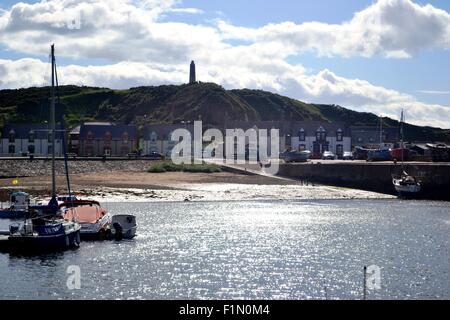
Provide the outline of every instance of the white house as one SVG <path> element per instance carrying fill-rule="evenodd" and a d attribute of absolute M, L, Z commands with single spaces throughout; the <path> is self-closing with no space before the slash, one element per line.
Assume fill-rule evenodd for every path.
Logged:
<path fill-rule="evenodd" d="M 313 158 L 320 158 L 324 151 L 330 151 L 339 157 L 341 157 L 345 151 L 351 151 L 351 133 L 349 127 L 342 123 L 331 123 L 315 121 L 304 121 L 300 122 L 292 122 L 290 131 L 291 139 L 290 145 L 292 149 L 299 150 L 310 150 Z"/>
<path fill-rule="evenodd" d="M 7 124 L 2 128 L 0 156 L 19 156 L 25 154 L 32 154 L 36 156 L 49 156 L 52 152 L 52 139 L 48 125 L 32 124 Z M 55 137 L 55 152 L 56 156 L 63 156 L 63 133 L 60 126 L 58 126 Z"/>

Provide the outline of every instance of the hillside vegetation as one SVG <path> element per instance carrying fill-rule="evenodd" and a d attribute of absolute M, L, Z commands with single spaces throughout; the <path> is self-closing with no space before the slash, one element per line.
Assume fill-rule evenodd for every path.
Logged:
<path fill-rule="evenodd" d="M 180 85 L 168 85 L 132 88 L 127 90 L 113 90 L 106 88 L 63 86 L 59 87 L 60 102 L 57 106 L 57 119 L 61 119 L 64 114 L 65 125 L 70 128 L 84 121 L 110 121 L 118 123 L 135 124 L 139 126 L 149 123 L 177 123 L 183 121 L 201 120 L 206 124 L 214 126 L 222 126 L 226 121 L 237 120 L 259 121 L 300 120 L 340 121 L 352 125 L 378 125 L 380 119 L 374 114 L 357 112 L 339 106 L 329 105 L 308 104 L 300 101 L 265 91 L 244 89 L 240 90 L 226 90 L 217 84 L 209 83 Z M 10 90 L 0 90 L 0 126 L 8 122 L 28 122 L 43 123 L 49 120 L 49 105 L 50 87 L 33 88 Z M 405 131 L 407 139 L 429 141 L 450 141 L 450 131 L 436 128 L 406 125 Z M 398 122 L 386 117 L 383 121 L 385 126 L 398 126 Z"/>

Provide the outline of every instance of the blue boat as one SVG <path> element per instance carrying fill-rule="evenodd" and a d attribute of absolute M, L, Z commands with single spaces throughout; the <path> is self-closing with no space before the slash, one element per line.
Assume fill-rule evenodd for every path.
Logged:
<path fill-rule="evenodd" d="M 28 206 L 25 215 L 23 224 L 15 223 L 10 225 L 9 232 L 0 232 L 0 250 L 11 252 L 50 252 L 60 250 L 65 250 L 74 247 L 78 247 L 80 243 L 80 233 L 81 225 L 74 221 L 65 220 L 59 207 L 56 192 L 55 157 L 55 148 L 52 148 L 52 197 L 48 204 L 44 206 Z M 56 131 L 55 118 L 55 89 L 54 85 L 55 81 L 56 67 L 53 44 L 51 48 L 52 70 L 52 85 L 51 108 L 51 144 L 55 146 L 55 135 Z M 66 168 L 67 177 L 68 172 Z"/>
<path fill-rule="evenodd" d="M 9 233 L 0 237 L 0 250 L 11 252 L 47 252 L 72 248 L 76 248 L 81 244 L 80 233 L 81 226 L 77 223 L 63 219 L 58 208 L 57 200 L 53 196 L 48 205 L 40 206 L 30 206 L 23 224 L 17 223 L 10 224 Z"/>
<path fill-rule="evenodd" d="M 21 219 L 25 217 L 28 211 L 30 202 L 30 197 L 28 193 L 22 192 L 13 192 L 10 196 L 9 208 L 4 209 L 0 209 L 0 219 Z"/>
<path fill-rule="evenodd" d="M 391 151 L 388 149 L 379 149 L 375 150 L 369 150 L 368 152 L 368 156 L 367 161 L 391 161 L 392 157 L 391 156 Z"/>

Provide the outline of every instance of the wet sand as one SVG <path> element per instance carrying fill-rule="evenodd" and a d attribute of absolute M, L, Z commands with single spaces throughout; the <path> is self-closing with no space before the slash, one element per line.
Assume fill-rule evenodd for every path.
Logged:
<path fill-rule="evenodd" d="M 214 201 L 280 200 L 297 199 L 368 199 L 393 198 L 387 195 L 359 190 L 308 184 L 304 185 L 298 181 L 273 177 L 225 172 L 206 174 L 208 173 L 191 173 L 177 172 L 153 173 L 130 171 L 111 171 L 113 172 L 84 173 L 71 175 L 71 188 L 77 196 L 94 198 L 103 202 L 108 201 Z M 49 175 L 18 178 L 18 184 L 13 186 L 11 177 L 0 179 L 0 201 L 7 201 L 7 191 L 13 189 L 26 191 L 39 199 L 50 195 L 51 185 L 51 179 Z M 59 175 L 57 178 L 58 194 L 67 194 L 65 176 Z"/>

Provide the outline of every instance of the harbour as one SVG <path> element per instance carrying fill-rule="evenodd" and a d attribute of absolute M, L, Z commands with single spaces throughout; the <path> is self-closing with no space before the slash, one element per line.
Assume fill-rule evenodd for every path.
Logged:
<path fill-rule="evenodd" d="M 138 312 L 135 304 L 107 306 L 108 300 L 148 300 L 144 315 L 163 314 L 166 319 L 251 317 L 278 319 L 283 312 L 302 316 L 306 300 L 378 300 L 450 300 L 450 74 L 441 71 L 450 69 L 450 3 L 412 0 L 347 1 L 337 6 L 329 0 L 307 1 L 209 2 L 178 0 L 78 0 L 6 0 L 0 6 L 0 301 L 16 313 L 26 311 L 34 317 L 42 310 L 58 311 L 44 304 L 63 305 L 63 314 L 70 310 L 86 313 L 83 303 L 97 301 L 93 306 L 103 318 L 122 309 L 129 316 Z M 336 309 L 310 304 L 315 315 Z M 27 300 L 33 307 L 17 306 L 17 300 Z M 363 315 L 350 308 L 344 314 Z M 365 310 L 383 312 L 384 307 Z"/>
<path fill-rule="evenodd" d="M 448 299 L 450 282 L 448 266 L 449 247 L 450 205 L 444 202 L 383 200 L 367 200 L 241 201 L 128 203 L 122 202 L 104 203 L 111 213 L 135 213 L 139 222 L 139 232 L 134 240 L 118 242 L 82 242 L 79 250 L 28 257 L 0 254 L 0 279 L 2 283 L 2 299 L 257 299 L 363 299 L 363 266 L 376 265 L 381 268 L 381 290 L 369 290 L 367 299 Z M 81 290 L 71 290 L 66 287 L 67 268 L 72 265 L 79 265 L 81 272 Z M 0 221 L 0 230 L 7 226 L 8 221 Z"/>

